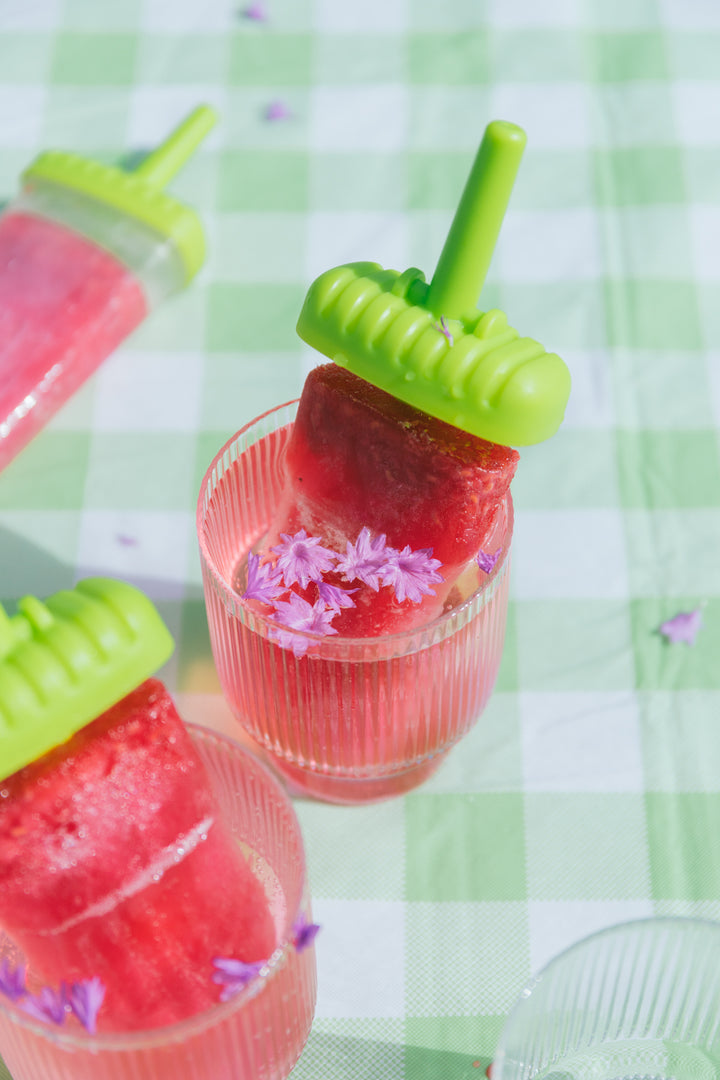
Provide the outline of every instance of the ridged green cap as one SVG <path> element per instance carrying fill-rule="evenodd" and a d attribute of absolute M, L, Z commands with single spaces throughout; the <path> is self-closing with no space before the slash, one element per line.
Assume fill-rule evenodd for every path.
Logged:
<path fill-rule="evenodd" d="M 217 115 L 211 107 L 204 105 L 194 110 L 160 146 L 145 158 L 134 171 L 130 172 L 70 153 L 55 151 L 44 152 L 22 173 L 22 183 L 27 188 L 40 181 L 70 189 L 109 206 L 141 222 L 174 244 L 184 265 L 187 283 L 202 266 L 205 256 L 205 241 L 201 221 L 194 211 L 162 190 L 192 154 L 200 142 L 216 123 Z"/>
<path fill-rule="evenodd" d="M 174 649 L 174 641 L 151 601 L 134 586 L 112 579 L 98 577 L 81 580 L 72 590 L 60 591 L 43 602 L 31 595 L 18 601 L 18 613 L 11 617 L 0 606 L 0 781 L 62 743 L 137 687 L 167 660 Z"/>
<path fill-rule="evenodd" d="M 300 337 L 317 350 L 393 396 L 474 435 L 505 445 L 520 446 L 539 442 L 553 435 L 562 421 L 570 390 L 570 373 L 561 359 L 530 338 L 521 338 L 501 311 L 479 312 L 475 305 L 486 275 L 526 142 L 523 129 L 498 120 L 488 125 L 431 282 L 427 285 L 422 271 L 412 268 L 401 274 L 372 263 L 348 264 L 323 273 L 309 288 L 296 328 Z"/>

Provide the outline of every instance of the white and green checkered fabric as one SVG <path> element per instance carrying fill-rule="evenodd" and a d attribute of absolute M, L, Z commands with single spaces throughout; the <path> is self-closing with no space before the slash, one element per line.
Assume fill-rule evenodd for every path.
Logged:
<path fill-rule="evenodd" d="M 54 146 L 124 162 L 160 139 L 196 102 L 214 103 L 224 119 L 171 189 L 197 207 L 208 226 L 210 260 L 190 289 L 152 317 L 0 477 L 0 598 L 9 604 L 28 591 L 43 596 L 89 573 L 110 573 L 138 583 L 157 601 L 179 643 L 164 675 L 192 719 L 222 713 L 208 642 L 194 529 L 194 505 L 202 473 L 222 441 L 254 415 L 297 394 L 313 359 L 293 331 L 305 289 L 318 271 L 366 257 L 398 269 L 417 264 L 430 275 L 485 123 L 496 117 L 524 126 L 529 145 L 481 305 L 502 307 L 516 327 L 566 358 L 575 382 L 566 422 L 554 440 L 524 451 L 514 490 L 517 514 L 512 596 L 503 666 L 494 699 L 475 730 L 427 785 L 402 799 L 361 809 L 299 803 L 318 922 L 319 996 L 315 1029 L 294 1077 L 306 1080 L 473 1080 L 489 1062 L 504 1017 L 529 974 L 564 946 L 598 927 L 654 912 L 720 916 L 720 4 L 711 0 L 266 0 L 267 22 L 253 21 L 229 0 L 0 0 L 0 192 L 12 196 L 20 170 L 39 149 Z M 694 646 L 669 644 L 656 630 L 664 619 L 702 604 L 704 625 Z M 291 117 L 269 122 L 265 109 L 275 99 L 288 104 Z"/>

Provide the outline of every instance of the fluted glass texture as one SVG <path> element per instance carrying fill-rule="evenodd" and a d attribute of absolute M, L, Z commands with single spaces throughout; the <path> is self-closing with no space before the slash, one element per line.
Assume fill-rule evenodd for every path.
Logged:
<path fill-rule="evenodd" d="M 263 883 L 280 924 L 278 949 L 256 979 L 232 999 L 174 1025 L 142 1032 L 88 1035 L 73 1021 L 59 1027 L 37 1021 L 0 996 L 0 1051 L 15 1080 L 285 1080 L 298 1058 L 310 1032 L 316 997 L 316 966 L 313 946 L 298 952 L 292 943 L 294 922 L 300 918 L 311 919 L 301 832 L 292 805 L 274 776 L 254 757 L 231 740 L 192 725 L 187 726 L 207 769 L 223 813 Z M 6 936 L 0 934 L 0 960 L 7 957 L 14 966 L 24 959 Z"/>
<path fill-rule="evenodd" d="M 587 938 L 556 958 L 529 984 L 510 1015 L 500 1039 L 492 1071 L 492 1080 L 715 1080 L 720 1076 L 720 924 L 698 919 L 653 918 L 615 926 Z"/>
<path fill-rule="evenodd" d="M 490 576 L 475 568 L 475 581 L 464 602 L 422 627 L 403 633 L 361 638 L 305 635 L 310 647 L 300 656 L 272 640 L 273 622 L 255 604 L 245 601 L 233 585 L 246 554 L 266 534 L 284 485 L 283 459 L 296 408 L 294 403 L 273 410 L 241 430 L 219 453 L 205 476 L 198 507 L 198 528 L 206 603 L 213 651 L 223 691 L 236 717 L 251 737 L 273 757 L 278 767 L 302 793 L 348 804 L 393 795 L 415 786 L 435 769 L 444 755 L 474 724 L 491 694 L 501 658 L 507 611 L 512 505 L 509 495 L 498 516 L 488 550 L 501 547 L 503 553 Z"/>

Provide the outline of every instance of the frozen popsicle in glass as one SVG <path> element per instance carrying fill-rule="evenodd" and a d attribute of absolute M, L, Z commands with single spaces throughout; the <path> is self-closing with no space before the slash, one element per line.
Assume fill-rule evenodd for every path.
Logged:
<path fill-rule="evenodd" d="M 204 767 L 165 687 L 150 675 L 172 652 L 172 639 L 149 600 L 130 586 L 107 579 L 88 579 L 42 603 L 30 596 L 19 603 L 19 614 L 0 622 L 0 927 L 22 951 L 33 975 L 57 994 L 66 986 L 96 984 L 105 989 L 97 1029 L 127 1031 L 170 1024 L 211 1006 L 220 999 L 215 959 L 251 964 L 268 960 L 277 945 L 277 932 L 267 893 L 221 815 Z"/>
<path fill-rule="evenodd" d="M 497 122 L 488 126 L 431 284 L 415 269 L 399 273 L 368 262 L 330 269 L 311 285 L 297 325 L 300 336 L 330 361 L 310 371 L 300 401 L 272 410 L 240 430 L 211 462 L 201 489 L 197 522 L 212 648 L 224 692 L 239 721 L 296 789 L 319 798 L 350 804 L 396 796 L 424 782 L 482 714 L 498 675 L 506 623 L 513 510 L 509 488 L 519 457 L 514 447 L 548 438 L 560 425 L 569 391 L 569 374 L 561 359 L 510 327 L 503 312 L 475 308 L 522 154 L 526 136 L 514 125 Z"/>
<path fill-rule="evenodd" d="M 563 361 L 530 338 L 521 338 L 498 309 L 481 314 L 475 305 L 489 265 L 525 144 L 525 133 L 514 125 L 496 121 L 488 126 L 431 283 L 416 268 L 400 273 L 369 263 L 345 265 L 322 274 L 309 289 L 298 323 L 299 336 L 334 362 L 314 369 L 306 380 L 286 456 L 287 477 L 283 498 L 264 549 L 269 556 L 278 552 L 280 537 L 313 536 L 342 556 L 330 584 L 353 584 L 352 603 L 338 611 L 331 624 L 336 632 L 356 636 L 392 632 L 428 621 L 440 613 L 462 571 L 483 547 L 519 462 L 516 447 L 552 436 L 561 421 L 569 392 L 569 374 Z M 386 585 L 397 578 L 397 550 L 429 551 L 442 578 L 415 603 Z M 347 564 L 363 528 L 389 545 L 389 569 L 368 585 L 368 574 L 351 576 Z M 315 603 L 317 592 L 305 589 L 304 598 Z"/>
<path fill-rule="evenodd" d="M 0 216 L 0 466 L 4 467 L 157 304 L 189 282 L 204 262 L 204 233 L 196 213 L 162 190 L 216 121 L 214 111 L 207 106 L 199 107 L 131 173 L 71 154 L 51 151 L 43 153 L 23 172 L 21 193 Z"/>

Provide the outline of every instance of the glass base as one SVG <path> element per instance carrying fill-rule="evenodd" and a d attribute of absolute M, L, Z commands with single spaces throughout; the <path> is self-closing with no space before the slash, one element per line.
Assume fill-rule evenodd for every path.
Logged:
<path fill-rule="evenodd" d="M 422 784 L 438 770 L 450 751 L 443 751 L 413 767 L 399 772 L 374 778 L 338 777 L 292 765 L 268 753 L 266 759 L 285 781 L 290 795 L 299 798 L 310 798 L 341 805 L 352 805 L 378 802 L 402 795 Z"/>
<path fill-rule="evenodd" d="M 714 1080 L 718 1076 L 716 1059 L 711 1058 L 707 1052 L 690 1045 L 668 1040 L 639 1039 L 597 1044 L 584 1052 L 577 1052 L 560 1060 L 540 1075 L 539 1080 Z"/>

